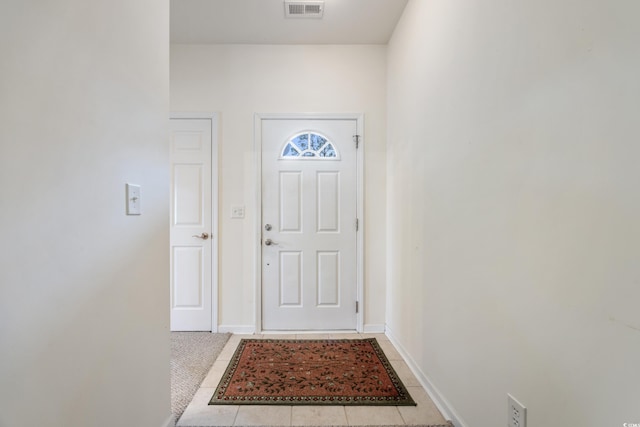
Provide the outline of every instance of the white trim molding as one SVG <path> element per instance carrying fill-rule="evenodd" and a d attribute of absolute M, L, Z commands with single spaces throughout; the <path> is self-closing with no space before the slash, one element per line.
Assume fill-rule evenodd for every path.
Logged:
<path fill-rule="evenodd" d="M 211 168 L 211 186 L 212 192 L 211 196 L 212 218 L 211 230 L 212 252 L 211 298 L 212 313 L 211 314 L 211 331 L 214 333 L 218 332 L 218 315 L 219 311 L 218 302 L 218 296 L 219 292 L 218 288 L 219 266 L 218 260 L 219 248 L 219 220 L 218 216 L 219 208 L 219 164 L 220 160 L 219 149 L 219 141 L 220 137 L 219 132 L 219 114 L 207 112 L 170 112 L 170 119 L 209 119 L 211 122 L 211 132 L 212 144 L 211 151 L 212 155 Z"/>
<path fill-rule="evenodd" d="M 261 124 L 263 120 L 307 119 L 312 120 L 355 120 L 357 135 L 359 135 L 359 147 L 356 152 L 357 176 L 357 217 L 359 221 L 359 228 L 357 234 L 357 265 L 356 269 L 357 279 L 357 298 L 360 308 L 357 314 L 356 323 L 356 332 L 364 332 L 364 229 L 365 225 L 364 210 L 364 152 L 365 148 L 364 123 L 364 113 L 256 113 L 254 117 L 254 146 L 255 194 L 256 212 L 261 212 L 262 202 L 262 172 L 261 165 L 262 139 Z M 262 285 L 261 281 L 262 263 L 262 249 L 261 245 L 262 229 L 262 218 L 259 213 L 255 218 L 254 231 L 254 260 L 255 320 L 255 331 L 262 332 Z"/>
<path fill-rule="evenodd" d="M 176 421 L 173 415 L 170 415 L 167 419 L 161 426 L 162 427 L 174 427 L 176 423 Z"/>
<path fill-rule="evenodd" d="M 363 333 L 385 333 L 385 325 L 383 324 L 364 324 L 363 331 Z"/>
<path fill-rule="evenodd" d="M 255 334 L 256 330 L 255 326 L 251 325 L 219 325 L 218 332 L 223 333 L 228 333 L 248 335 Z"/>
<path fill-rule="evenodd" d="M 445 419 L 449 420 L 453 423 L 455 427 L 468 427 L 462 420 L 460 416 L 455 411 L 450 403 L 442 394 L 425 373 L 420 370 L 417 364 L 406 350 L 397 339 L 387 325 L 385 334 L 400 354 L 410 369 L 427 393 Z"/>

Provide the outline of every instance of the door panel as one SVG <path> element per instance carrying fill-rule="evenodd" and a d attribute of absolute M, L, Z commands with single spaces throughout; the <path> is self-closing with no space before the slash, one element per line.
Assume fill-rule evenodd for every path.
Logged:
<path fill-rule="evenodd" d="M 264 119 L 262 123 L 262 217 L 263 221 L 262 272 L 262 326 L 266 330 L 354 330 L 356 326 L 356 297 L 357 293 L 356 256 L 357 168 L 355 144 L 352 139 L 357 129 L 355 120 L 304 120 Z"/>
<path fill-rule="evenodd" d="M 174 226 L 189 226 L 204 227 L 203 214 L 203 207 L 205 200 L 203 185 L 203 167 L 199 164 L 175 164 L 173 170 L 174 194 L 174 211 L 175 219 Z"/>
<path fill-rule="evenodd" d="M 280 254 L 280 307 L 287 306 L 302 307 L 302 251 L 288 252 L 282 251 Z"/>
<path fill-rule="evenodd" d="M 201 247 L 173 247 L 173 281 L 174 285 L 173 290 L 173 307 L 176 309 L 203 309 L 203 270 L 205 262 L 203 258 L 203 251 Z"/>
<path fill-rule="evenodd" d="M 302 171 L 292 171 L 290 172 L 280 172 L 280 230 L 283 232 L 301 232 L 302 216 L 302 201 L 303 197 L 302 190 Z"/>
<path fill-rule="evenodd" d="M 339 232 L 340 206 L 339 189 L 340 191 L 340 176 L 339 172 L 317 172 L 317 176 L 316 180 L 317 184 L 317 199 L 316 204 L 317 212 L 317 232 Z"/>
<path fill-rule="evenodd" d="M 340 286 L 339 287 L 340 278 L 340 252 L 336 251 L 319 251 L 317 255 L 317 266 L 318 274 L 317 278 L 318 296 L 318 306 L 339 306 Z"/>
<path fill-rule="evenodd" d="M 170 119 L 171 203 L 170 249 L 171 331 L 210 331 L 212 327 L 212 164 L 212 139 L 210 119 Z"/>

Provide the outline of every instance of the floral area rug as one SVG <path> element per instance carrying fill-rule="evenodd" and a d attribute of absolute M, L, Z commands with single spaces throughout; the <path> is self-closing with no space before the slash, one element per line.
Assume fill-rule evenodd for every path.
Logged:
<path fill-rule="evenodd" d="M 375 338 L 366 339 L 310 340 L 242 339 L 228 367 L 209 404 L 243 404 L 322 405 L 416 405 L 387 359 Z"/>

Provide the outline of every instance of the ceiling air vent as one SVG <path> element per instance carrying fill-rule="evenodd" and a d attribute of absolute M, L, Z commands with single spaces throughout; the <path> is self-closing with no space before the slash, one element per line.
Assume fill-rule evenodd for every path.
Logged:
<path fill-rule="evenodd" d="M 324 9 L 324 1 L 284 1 L 285 11 L 285 18 L 322 18 Z"/>

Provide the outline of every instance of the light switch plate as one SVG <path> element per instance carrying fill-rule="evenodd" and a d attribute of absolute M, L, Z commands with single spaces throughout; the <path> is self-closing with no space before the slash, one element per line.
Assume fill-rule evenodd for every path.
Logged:
<path fill-rule="evenodd" d="M 127 197 L 126 211 L 127 215 L 141 215 L 140 202 L 140 186 L 138 185 L 126 183 L 126 199 Z"/>

